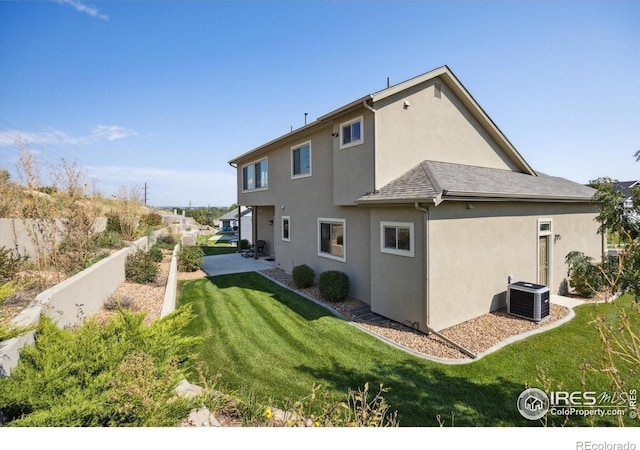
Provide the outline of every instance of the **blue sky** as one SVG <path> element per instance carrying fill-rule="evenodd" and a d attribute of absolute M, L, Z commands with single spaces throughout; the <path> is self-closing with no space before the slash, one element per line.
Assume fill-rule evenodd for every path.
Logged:
<path fill-rule="evenodd" d="M 384 88 L 388 76 L 394 84 L 447 64 L 529 163 L 537 170 L 583 183 L 603 175 L 623 180 L 640 178 L 640 165 L 632 158 L 640 145 L 640 2 L 524 2 L 350 1 L 71 1 L 0 1 L 0 167 L 13 169 L 18 153 L 14 138 L 19 134 L 43 161 L 76 160 L 97 182 L 98 190 L 109 196 L 121 187 L 148 183 L 150 205 L 229 205 L 236 201 L 235 172 L 226 161 L 303 124 L 305 111 L 310 121 L 359 97 Z"/>

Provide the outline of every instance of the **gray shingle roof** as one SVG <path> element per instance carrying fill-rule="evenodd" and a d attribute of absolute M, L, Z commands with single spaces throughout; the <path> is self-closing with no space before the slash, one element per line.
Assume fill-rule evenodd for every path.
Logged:
<path fill-rule="evenodd" d="M 557 201 L 590 201 L 595 191 L 591 188 L 569 180 L 540 173 L 535 176 L 507 170 L 432 161 L 424 161 L 383 187 L 379 191 L 359 198 L 360 203 L 376 202 L 374 203 L 420 201 L 451 197 L 465 197 L 471 199 L 476 197 L 526 199 Z"/>

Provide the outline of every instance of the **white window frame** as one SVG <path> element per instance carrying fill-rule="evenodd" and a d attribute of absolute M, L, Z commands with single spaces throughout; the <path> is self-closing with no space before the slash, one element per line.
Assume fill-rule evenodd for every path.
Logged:
<path fill-rule="evenodd" d="M 291 241 L 291 221 L 290 216 L 282 216 L 281 221 L 281 235 L 282 241 L 289 242 Z M 288 236 L 286 238 L 284 235 L 284 231 L 285 229 L 284 224 L 286 220 L 288 222 L 288 226 L 287 228 L 288 232 Z"/>
<path fill-rule="evenodd" d="M 317 223 L 317 244 L 318 256 L 342 262 L 346 262 L 347 254 L 347 248 L 346 244 L 347 242 L 346 235 L 347 231 L 346 224 L 346 220 L 338 218 L 318 218 Z M 343 255 L 342 257 L 334 255 L 330 253 L 326 253 L 321 251 L 321 223 L 338 224 L 342 225 L 343 229 Z"/>
<path fill-rule="evenodd" d="M 539 261 L 539 255 L 540 247 L 539 238 L 543 236 L 553 236 L 548 241 L 547 251 L 548 269 L 548 286 L 551 287 L 553 282 L 552 280 L 553 274 L 553 247 L 554 243 L 553 234 L 553 220 L 550 218 L 537 219 L 537 229 L 536 252 L 537 264 L 536 262 L 537 283 L 540 284 L 541 282 L 539 274 L 540 274 Z M 541 230 L 541 225 L 549 223 L 549 230 Z"/>
<path fill-rule="evenodd" d="M 312 146 L 310 140 L 291 147 L 290 151 L 291 155 L 291 179 L 305 178 L 312 176 Z M 307 173 L 294 174 L 294 154 L 295 150 L 299 150 L 305 146 L 309 146 L 309 172 Z"/>
<path fill-rule="evenodd" d="M 339 129 L 340 149 L 344 149 L 363 144 L 364 142 L 364 123 L 363 116 L 359 116 L 351 120 L 344 122 L 340 124 Z M 343 143 L 343 131 L 344 127 L 349 126 L 357 122 L 360 122 L 360 139 L 356 141 L 351 141 L 348 143 Z"/>
<path fill-rule="evenodd" d="M 402 222 L 380 221 L 380 251 L 383 253 L 407 257 L 415 257 L 415 243 L 414 222 Z M 399 248 L 392 249 L 385 246 L 385 228 L 407 228 L 409 229 L 409 242 L 410 250 L 398 249 Z M 397 245 L 397 239 L 396 241 L 396 247 Z"/>
<path fill-rule="evenodd" d="M 268 190 L 268 180 L 269 166 L 268 157 L 264 157 L 253 161 L 250 163 L 242 165 L 241 179 L 242 187 L 242 192 L 248 192 L 263 191 Z M 267 169 L 266 186 L 257 188 L 255 185 L 256 177 L 256 164 L 262 163 L 262 161 L 266 161 Z M 253 178 L 252 180 L 253 184 L 253 188 L 245 188 L 244 184 L 245 184 L 244 174 L 245 168 L 250 167 L 248 166 L 253 166 Z"/>

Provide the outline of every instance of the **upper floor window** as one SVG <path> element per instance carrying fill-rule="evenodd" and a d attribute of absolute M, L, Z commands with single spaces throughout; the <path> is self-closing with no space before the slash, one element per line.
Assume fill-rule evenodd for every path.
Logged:
<path fill-rule="evenodd" d="M 243 191 L 262 190 L 268 188 L 268 158 L 263 159 L 244 166 L 242 169 Z"/>
<path fill-rule="evenodd" d="M 342 123 L 340 126 L 340 148 L 342 149 L 361 144 L 363 143 L 363 117 L 361 116 L 348 122 Z"/>
<path fill-rule="evenodd" d="M 291 162 L 292 168 L 291 170 L 292 178 L 306 177 L 311 175 L 311 142 L 310 141 L 300 144 L 291 148 Z"/>

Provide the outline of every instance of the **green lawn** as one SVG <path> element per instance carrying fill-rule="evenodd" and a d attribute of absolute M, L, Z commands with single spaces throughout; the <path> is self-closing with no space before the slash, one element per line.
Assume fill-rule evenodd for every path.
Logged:
<path fill-rule="evenodd" d="M 202 235 L 198 236 L 196 244 L 200 246 L 203 249 L 205 256 L 221 255 L 222 254 L 234 253 L 238 251 L 238 248 L 235 246 L 231 247 L 227 241 L 209 241 L 210 235 Z M 222 234 L 221 232 L 216 234 Z"/>
<path fill-rule="evenodd" d="M 450 422 L 453 411 L 456 426 L 539 426 L 540 422 L 531 422 L 521 417 L 516 408 L 516 400 L 526 385 L 543 388 L 540 375 L 552 380 L 550 390 L 582 391 L 580 365 L 586 361 L 596 367 L 601 359 L 600 346 L 595 328 L 591 322 L 597 311 L 615 317 L 613 305 L 585 305 L 576 309 L 577 316 L 565 325 L 514 344 L 470 364 L 448 365 L 417 358 L 386 344 L 333 316 L 325 309 L 254 273 L 213 277 L 181 283 L 177 306 L 192 303 L 197 319 L 189 332 L 207 337 L 200 351 L 200 359 L 211 373 L 220 373 L 225 386 L 240 393 L 252 392 L 259 400 L 297 398 L 308 395 L 314 383 L 320 383 L 341 399 L 349 388 L 356 389 L 368 381 L 372 387 L 382 382 L 390 390 L 384 396 L 398 414 L 401 426 L 438 426 L 437 415 Z M 586 383 L 587 391 L 612 392 L 605 377 L 598 373 L 588 373 Z M 590 425 L 589 420 L 572 416 L 567 425 Z M 596 419 L 596 425 L 616 425 L 615 419 Z M 553 417 L 554 425 L 560 425 L 563 418 Z M 637 330 L 640 323 L 636 314 L 633 319 Z M 630 388 L 637 388 L 640 383 L 630 383 Z"/>

